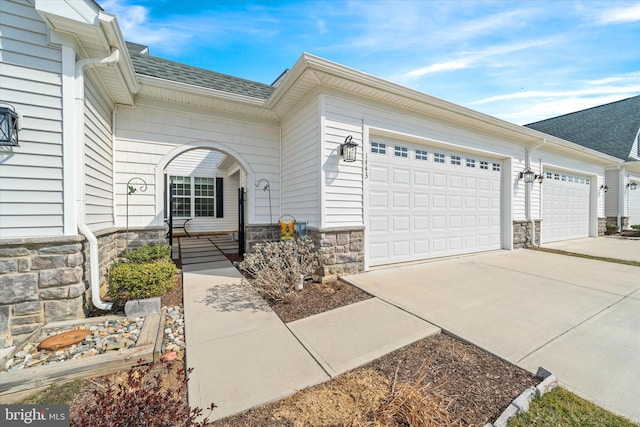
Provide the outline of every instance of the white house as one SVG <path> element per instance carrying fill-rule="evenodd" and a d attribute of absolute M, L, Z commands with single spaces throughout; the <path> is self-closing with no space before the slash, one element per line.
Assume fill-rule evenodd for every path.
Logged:
<path fill-rule="evenodd" d="M 605 227 L 605 171 L 626 164 L 623 160 L 526 127 L 515 125 L 306 53 L 273 85 L 265 85 L 150 56 L 148 47 L 124 42 L 116 17 L 103 11 L 93 0 L 3 0 L 0 15 L 0 100 L 20 114 L 19 146 L 3 146 L 0 152 L 0 348 L 9 346 L 46 321 L 82 316 L 89 299 L 99 308 L 109 308 L 98 292 L 108 266 L 126 244 L 165 241 L 169 187 L 173 190 L 175 217 L 191 232 L 238 232 L 248 247 L 258 240 L 278 237 L 277 219 L 288 215 L 307 225 L 307 232 L 320 248 L 325 279 L 381 265 L 499 249 L 511 249 L 557 240 L 600 235 Z M 347 162 L 340 150 L 347 140 L 357 143 L 356 161 Z M 238 213 L 243 198 L 244 216 Z"/>
<path fill-rule="evenodd" d="M 530 124 L 526 126 L 544 132 L 621 159 L 624 163 L 613 164 L 607 167 L 605 184 L 607 188 L 605 210 L 608 224 L 614 225 L 619 229 L 625 229 L 632 225 L 640 225 L 640 95 L 630 98 Z"/>

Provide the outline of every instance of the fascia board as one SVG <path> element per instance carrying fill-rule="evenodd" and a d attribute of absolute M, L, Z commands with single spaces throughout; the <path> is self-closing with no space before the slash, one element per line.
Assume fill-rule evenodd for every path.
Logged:
<path fill-rule="evenodd" d="M 255 98 L 251 97 L 203 87 L 173 81 L 151 76 L 141 75 L 136 75 L 140 84 L 170 89 L 206 97 L 212 97 L 224 100 L 251 105 L 257 107 L 266 107 L 264 99 Z"/>
<path fill-rule="evenodd" d="M 129 91 L 132 95 L 138 92 L 140 88 L 130 56 L 123 36 L 117 21 L 117 17 L 100 11 L 99 17 L 100 23 L 107 40 L 110 46 L 116 46 L 120 51 L 120 60 L 118 63 L 118 67 Z"/>

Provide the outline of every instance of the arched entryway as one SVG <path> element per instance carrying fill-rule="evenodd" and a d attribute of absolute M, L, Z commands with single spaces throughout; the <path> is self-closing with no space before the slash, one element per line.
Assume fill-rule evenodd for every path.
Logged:
<path fill-rule="evenodd" d="M 244 195 L 251 190 L 247 184 L 252 181 L 253 170 L 238 153 L 223 144 L 207 142 L 193 142 L 173 149 L 162 158 L 156 168 L 156 185 L 155 189 L 156 205 L 156 220 L 169 225 L 171 243 L 175 246 L 172 236 L 200 237 L 208 239 L 216 239 L 222 236 L 232 236 L 240 250 L 244 247 L 244 222 L 253 216 L 253 204 L 249 202 L 239 206 L 239 202 L 253 199 Z"/>

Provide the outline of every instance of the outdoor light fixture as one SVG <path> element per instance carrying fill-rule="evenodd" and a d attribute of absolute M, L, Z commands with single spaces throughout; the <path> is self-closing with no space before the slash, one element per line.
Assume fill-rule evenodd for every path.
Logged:
<path fill-rule="evenodd" d="M 543 175 L 536 175 L 535 178 L 538 182 L 540 184 L 542 184 L 544 179 Z"/>
<path fill-rule="evenodd" d="M 523 179 L 525 183 L 532 183 L 537 177 L 537 176 L 528 166 L 525 170 L 519 173 L 519 179 Z"/>
<path fill-rule="evenodd" d="M 18 140 L 19 120 L 19 116 L 14 107 L 9 104 L 4 104 L 9 107 L 0 106 L 0 146 L 19 146 Z"/>
<path fill-rule="evenodd" d="M 608 191 L 608 187 L 605 183 L 605 185 L 601 185 L 600 187 L 600 191 L 601 190 L 606 193 Z"/>
<path fill-rule="evenodd" d="M 346 138 L 344 143 L 340 145 L 340 154 L 345 162 L 355 162 L 357 153 L 357 143 L 352 141 L 352 136 L 350 135 L 346 137 Z"/>
<path fill-rule="evenodd" d="M 638 184 L 635 182 L 628 182 L 626 186 L 631 190 L 636 190 L 638 188 Z"/>

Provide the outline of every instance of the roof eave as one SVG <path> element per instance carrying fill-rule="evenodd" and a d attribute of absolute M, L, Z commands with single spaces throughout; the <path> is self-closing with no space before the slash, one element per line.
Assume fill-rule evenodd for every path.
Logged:
<path fill-rule="evenodd" d="M 102 58 L 111 55 L 113 47 L 120 51 L 120 59 L 114 67 L 100 68 L 95 69 L 96 73 L 116 82 L 116 88 L 109 85 L 103 85 L 110 95 L 114 102 L 123 104 L 132 105 L 135 93 L 139 90 L 131 60 L 115 16 L 106 13 L 92 0 L 64 0 L 57 2 L 53 2 L 45 0 L 35 0 L 35 6 L 36 10 L 53 33 L 67 34 L 75 40 L 74 47 L 79 58 L 97 57 Z"/>

